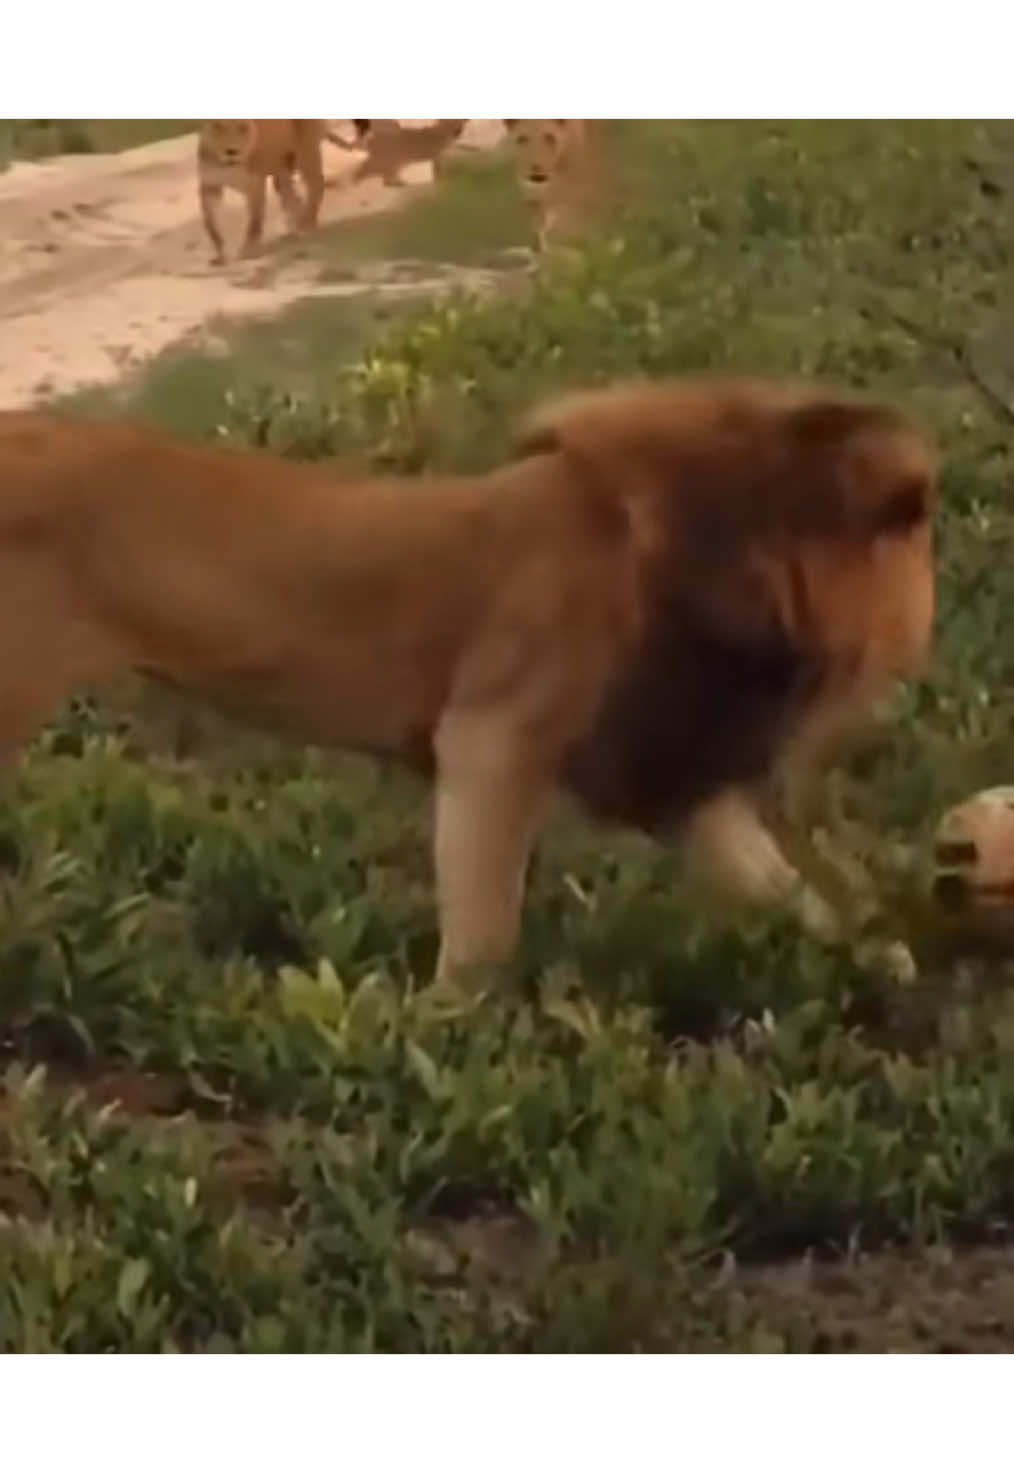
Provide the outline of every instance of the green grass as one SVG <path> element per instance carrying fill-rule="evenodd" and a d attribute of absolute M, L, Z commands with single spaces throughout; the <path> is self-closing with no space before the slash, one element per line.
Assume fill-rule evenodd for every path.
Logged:
<path fill-rule="evenodd" d="M 232 360 L 166 363 L 127 394 L 128 408 L 198 435 L 223 422 L 232 435 L 304 455 L 366 451 L 380 467 L 483 466 L 501 455 L 515 414 L 545 391 L 629 373 L 720 367 L 823 375 L 885 394 L 922 419 L 943 451 L 938 642 L 931 675 L 900 694 L 894 719 L 825 780 L 826 807 L 866 842 L 923 964 L 916 987 L 893 989 L 771 916 L 716 916 L 689 890 L 673 855 L 562 814 L 549 826 L 535 864 L 513 991 L 449 1017 L 417 994 L 436 954 L 424 791 L 395 770 L 284 747 L 182 709 L 158 691 L 99 709 L 78 702 L 35 743 L 0 803 L 0 1044 L 8 1057 L 0 1131 L 0 1349 L 507 1350 L 1009 1348 L 1014 1339 L 1014 968 L 1009 957 L 973 952 L 926 917 L 920 872 L 895 874 L 886 859 L 903 846 L 920 855 L 941 807 L 979 784 L 1011 779 L 1014 675 L 1010 403 L 1014 372 L 1004 321 L 1010 238 L 1009 124 L 656 124 L 616 125 L 610 162 L 618 212 L 578 256 L 547 267 L 522 290 L 424 305 L 329 345 L 314 310 L 238 340 Z M 425 200 L 412 253 L 446 258 L 496 245 L 482 209 L 467 230 L 457 189 L 483 191 L 512 219 L 510 178 L 463 165 L 442 194 Z"/>
<path fill-rule="evenodd" d="M 322 399 L 331 390 L 341 363 L 354 362 L 381 323 L 394 311 L 365 292 L 351 297 L 319 297 L 299 302 L 271 319 L 210 323 L 200 343 L 186 342 L 168 348 L 118 384 L 82 390 L 59 401 L 65 412 L 90 416 L 125 413 L 194 437 L 206 437 L 230 422 L 232 401 L 244 404 L 244 423 L 248 430 L 261 398 L 275 408 L 275 393 L 268 387 L 284 385 L 286 392 Z"/>
<path fill-rule="evenodd" d="M 524 201 L 514 185 L 510 159 L 502 149 L 487 153 L 451 152 L 446 158 L 443 178 L 437 191 L 405 186 L 406 206 L 395 211 L 366 215 L 322 232 L 321 252 L 340 265 L 355 265 L 368 259 L 399 258 L 472 264 L 500 256 L 505 248 L 530 245 L 531 225 Z"/>

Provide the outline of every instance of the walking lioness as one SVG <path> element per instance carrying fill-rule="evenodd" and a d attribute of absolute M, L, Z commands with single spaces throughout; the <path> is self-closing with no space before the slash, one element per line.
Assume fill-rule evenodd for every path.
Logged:
<path fill-rule="evenodd" d="M 603 817 L 661 834 L 687 834 L 744 896 L 796 905 L 807 924 L 833 935 L 836 918 L 785 860 L 755 811 L 750 795 L 828 724 L 874 701 L 895 678 L 918 669 L 930 644 L 934 583 L 930 540 L 934 473 L 923 443 L 893 410 L 790 384 L 676 380 L 606 388 L 552 405 L 531 423 L 516 460 L 488 474 L 406 482 L 343 477 L 331 464 L 298 464 L 261 452 L 192 445 L 140 426 L 69 420 L 43 411 L 0 414 L 0 610 L 3 639 L 0 741 L 10 755 L 79 683 L 99 683 L 132 668 L 168 679 L 308 742 L 398 755 L 435 778 L 435 857 L 441 927 L 438 974 L 511 956 L 518 930 L 527 858 L 547 799 L 559 785 Z"/>
<path fill-rule="evenodd" d="M 292 232 L 316 226 L 324 189 L 322 140 L 326 128 L 322 120 L 271 120 L 213 120 L 202 123 L 198 135 L 198 181 L 202 218 L 213 247 L 213 264 L 222 264 L 225 258 L 220 213 L 223 191 L 228 187 L 243 194 L 247 203 L 247 228 L 241 254 L 248 257 L 259 249 L 263 234 L 268 177 L 272 180 Z M 302 203 L 294 187 L 294 174 L 300 173 L 307 194 Z"/>
<path fill-rule="evenodd" d="M 591 209 L 601 201 L 602 182 L 601 167 L 593 142 L 592 123 L 588 120 L 504 119 L 504 126 L 513 156 L 516 174 L 522 193 L 533 215 L 538 246 L 543 251 L 583 226 Z"/>

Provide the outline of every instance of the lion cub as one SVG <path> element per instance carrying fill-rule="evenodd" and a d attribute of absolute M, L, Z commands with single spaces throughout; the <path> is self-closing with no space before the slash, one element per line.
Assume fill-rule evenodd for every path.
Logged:
<path fill-rule="evenodd" d="M 444 155 L 461 134 L 468 120 L 441 120 L 416 128 L 405 128 L 395 120 L 353 120 L 360 146 L 367 148 L 367 156 L 353 173 L 350 182 L 357 183 L 371 177 L 380 177 L 385 185 L 396 186 L 402 183 L 400 176 L 402 170 L 411 163 L 431 162 L 435 179 L 439 176 Z"/>
<path fill-rule="evenodd" d="M 319 120 L 270 120 L 213 120 L 202 123 L 198 137 L 198 180 L 202 219 L 214 250 L 212 264 L 223 264 L 225 257 L 220 218 L 223 191 L 229 187 L 245 195 L 247 201 L 248 225 L 240 255 L 247 257 L 257 253 L 263 234 L 267 180 L 271 178 L 292 232 L 316 227 L 324 186 L 322 155 L 323 122 Z M 301 203 L 292 180 L 298 170 L 306 188 L 306 203 Z"/>

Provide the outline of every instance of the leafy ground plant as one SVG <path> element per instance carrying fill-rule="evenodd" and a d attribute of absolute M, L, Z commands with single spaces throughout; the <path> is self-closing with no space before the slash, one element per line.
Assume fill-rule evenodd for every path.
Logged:
<path fill-rule="evenodd" d="M 1011 125 L 967 123 L 623 124 L 608 135 L 612 210 L 579 249 L 526 274 L 506 268 L 499 289 L 408 307 L 323 371 L 318 337 L 311 384 L 298 354 L 262 355 L 273 371 L 215 406 L 214 425 L 180 422 L 180 367 L 162 399 L 156 378 L 135 385 L 134 412 L 308 456 L 353 453 L 399 469 L 485 465 L 502 452 L 515 415 L 543 392 L 621 375 L 718 367 L 820 374 L 890 396 L 922 419 L 943 449 L 938 646 L 931 676 L 901 693 L 891 718 L 826 778 L 825 808 L 860 841 L 912 927 L 922 978 L 905 992 L 877 983 L 769 916 L 715 917 L 690 893 L 672 856 L 560 813 L 537 856 L 515 990 L 448 1015 L 419 994 L 436 952 L 423 791 L 396 771 L 282 747 L 146 691 L 101 706 L 81 699 L 34 744 L 0 801 L 0 1021 L 5 1073 L 0 1115 L 0 1348 L 7 1350 L 770 1350 L 1009 1349 L 1014 1340 L 1014 994 L 1010 961 L 943 938 L 925 921 L 918 858 L 939 808 L 977 785 L 1010 779 L 1012 714 L 1010 446 L 1014 369 L 1006 349 Z M 516 244 L 509 170 L 464 163 L 413 226 L 433 256 Z"/>

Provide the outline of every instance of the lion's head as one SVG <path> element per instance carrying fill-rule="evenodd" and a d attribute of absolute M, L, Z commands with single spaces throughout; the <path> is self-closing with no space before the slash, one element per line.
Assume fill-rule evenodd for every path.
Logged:
<path fill-rule="evenodd" d="M 199 139 L 202 154 L 208 161 L 232 168 L 240 166 L 246 162 L 255 148 L 257 139 L 256 121 L 250 120 L 210 120 L 201 124 Z"/>
<path fill-rule="evenodd" d="M 687 811 L 726 783 L 761 780 L 816 732 L 823 739 L 843 718 L 869 706 L 897 679 L 918 672 L 928 654 L 935 606 L 931 527 L 935 475 L 927 446 L 896 411 L 793 384 L 677 382 L 630 385 L 579 395 L 541 412 L 529 427 L 521 451 L 562 455 L 591 493 L 622 505 L 638 591 L 639 635 L 607 693 L 595 727 L 574 757 L 573 784 L 601 808 L 651 826 Z"/>
<path fill-rule="evenodd" d="M 512 147 L 518 176 L 524 191 L 531 197 L 539 197 L 554 183 L 560 170 L 581 134 L 582 120 L 504 119 L 504 125 Z"/>

